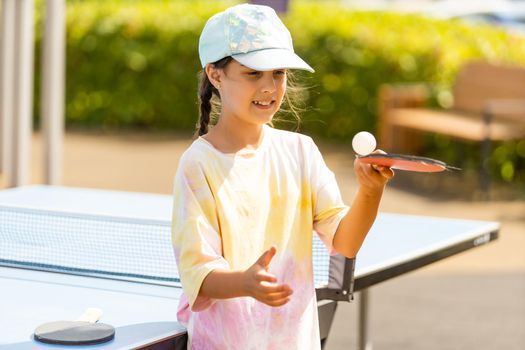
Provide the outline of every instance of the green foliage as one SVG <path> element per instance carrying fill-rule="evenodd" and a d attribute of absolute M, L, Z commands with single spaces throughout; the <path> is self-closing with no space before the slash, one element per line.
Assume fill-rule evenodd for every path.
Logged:
<path fill-rule="evenodd" d="M 303 83 L 310 87 L 306 101 L 307 109 L 303 114 L 303 131 L 336 140 L 348 141 L 356 131 L 376 129 L 377 90 L 381 83 L 426 81 L 435 90 L 435 104 L 445 105 L 450 102 L 450 89 L 459 67 L 467 60 L 480 58 L 493 61 L 525 64 L 525 40 L 490 27 L 465 25 L 459 22 L 433 20 L 418 16 L 379 12 L 355 12 L 329 1 L 317 2 L 292 1 L 290 13 L 282 17 L 292 34 L 296 51 L 317 70 L 315 74 L 300 73 Z M 67 10 L 67 75 L 66 112 L 68 125 L 112 129 L 137 127 L 152 129 L 193 129 L 197 118 L 197 73 L 200 69 L 198 54 L 198 37 L 206 19 L 213 14 L 240 1 L 165 1 L 69 0 Z M 497 176 L 507 181 L 519 180 L 525 182 L 525 154 L 523 142 L 495 145 L 491 162 Z M 430 142 L 430 152 L 448 157 L 451 142 L 439 142 L 439 138 Z"/>
<path fill-rule="evenodd" d="M 436 96 L 444 104 L 456 73 L 464 62 L 471 59 L 486 59 L 501 62 L 519 62 L 525 65 L 525 39 L 519 39 L 494 28 L 478 26 L 474 27 L 452 22 L 433 20 L 414 15 L 403 15 L 388 13 L 354 12 L 338 9 L 324 5 L 295 6 L 287 19 L 287 24 L 294 36 L 296 50 L 303 54 L 317 71 L 313 79 L 319 93 L 311 97 L 311 104 L 317 108 L 316 112 L 327 126 L 317 128 L 325 136 L 343 139 L 361 129 L 375 130 L 377 101 L 376 96 L 379 85 L 384 83 L 413 82 L 417 81 L 428 82 L 436 91 Z"/>
<path fill-rule="evenodd" d="M 69 126 L 99 127 L 110 129 L 136 127 L 154 129 L 179 128 L 192 129 L 197 117 L 197 73 L 200 68 L 198 57 L 198 35 L 208 17 L 235 2 L 221 1 L 196 2 L 188 1 L 69 1 L 67 8 L 66 119 Z"/>

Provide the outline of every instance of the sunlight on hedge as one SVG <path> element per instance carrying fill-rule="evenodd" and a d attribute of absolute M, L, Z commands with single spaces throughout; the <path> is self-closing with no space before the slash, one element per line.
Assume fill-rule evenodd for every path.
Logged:
<path fill-rule="evenodd" d="M 312 87 L 308 93 L 307 105 L 311 107 L 304 113 L 303 131 L 336 140 L 347 141 L 359 130 L 376 130 L 377 90 L 380 84 L 423 81 L 431 85 L 435 104 L 444 107 L 452 104 L 450 89 L 457 71 L 466 60 L 483 59 L 498 62 L 525 64 L 525 40 L 488 26 L 471 26 L 456 22 L 434 20 L 419 16 L 380 12 L 355 12 L 329 1 L 317 2 L 292 1 L 290 13 L 283 17 L 293 36 L 296 51 L 317 70 L 315 74 L 299 73 L 305 84 Z M 67 75 L 66 112 L 68 124 L 109 129 L 136 127 L 154 130 L 175 129 L 193 129 L 197 118 L 197 73 L 200 69 L 197 48 L 199 35 L 207 17 L 239 1 L 105 1 L 83 0 L 67 2 Z M 496 146 L 491 159 L 494 174 L 507 181 L 525 181 L 525 146 L 523 142 L 511 142 Z M 450 143 L 444 144 L 432 139 L 435 154 L 445 156 L 452 153 Z M 39 61 L 37 63 L 35 116 L 39 114 Z M 38 31 L 36 38 L 39 52 L 41 35 Z M 478 149 L 472 149 L 466 153 L 475 157 Z"/>

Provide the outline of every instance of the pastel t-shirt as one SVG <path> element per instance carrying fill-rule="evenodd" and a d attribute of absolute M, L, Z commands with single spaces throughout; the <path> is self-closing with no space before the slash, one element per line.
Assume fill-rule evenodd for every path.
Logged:
<path fill-rule="evenodd" d="M 333 254 L 332 240 L 340 221 L 349 209 L 343 202 L 334 175 L 327 167 L 316 145 L 310 137 L 265 126 L 262 142 L 257 149 L 228 155 L 219 151 L 203 138 L 196 139 L 181 157 L 174 181 L 174 201 L 172 231 L 172 239 L 183 290 L 177 319 L 187 327 L 191 349 L 302 349 L 320 349 L 320 341 L 316 298 L 313 278 L 312 255 L 312 232 L 316 232 L 329 250 Z M 294 291 L 288 303 L 280 307 L 268 306 L 250 297 L 215 300 L 197 295 L 204 279 L 214 268 L 242 270 L 250 267 L 270 245 L 276 245 L 277 253 L 269 267 L 269 272 L 275 275 L 280 283 L 287 283 Z"/>

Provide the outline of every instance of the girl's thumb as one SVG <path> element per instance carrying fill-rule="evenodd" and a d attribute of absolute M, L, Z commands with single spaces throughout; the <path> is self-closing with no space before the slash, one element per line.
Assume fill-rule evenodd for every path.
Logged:
<path fill-rule="evenodd" d="M 275 256 L 276 252 L 276 247 L 273 245 L 261 255 L 257 261 L 257 264 L 266 268 L 268 267 L 273 257 Z"/>

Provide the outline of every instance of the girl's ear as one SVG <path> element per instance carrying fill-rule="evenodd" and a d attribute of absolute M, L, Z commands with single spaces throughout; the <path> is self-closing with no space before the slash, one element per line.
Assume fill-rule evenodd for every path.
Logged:
<path fill-rule="evenodd" d="M 218 90 L 220 86 L 221 80 L 221 71 L 213 66 L 212 64 L 207 64 L 205 68 L 205 72 L 209 80 L 214 87 Z"/>

